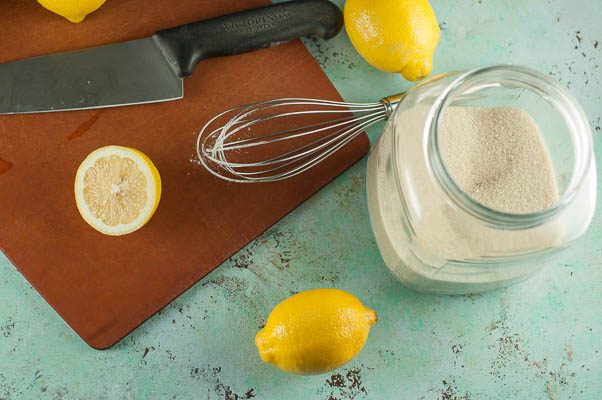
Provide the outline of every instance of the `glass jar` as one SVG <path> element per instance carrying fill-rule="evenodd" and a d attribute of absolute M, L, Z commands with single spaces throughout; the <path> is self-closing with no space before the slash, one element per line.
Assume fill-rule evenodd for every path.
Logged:
<path fill-rule="evenodd" d="M 586 231 L 593 217 L 596 199 L 596 172 L 591 129 L 582 108 L 566 89 L 546 76 L 527 68 L 510 66 L 496 66 L 438 75 L 414 87 L 393 103 L 394 110 L 380 139 L 373 149 L 368 161 L 367 184 L 370 219 L 379 249 L 387 266 L 404 285 L 417 291 L 450 294 L 474 293 L 503 287 L 528 278 L 542 268 L 550 255 L 570 245 Z M 538 126 L 554 171 L 559 194 L 558 201 L 550 208 L 530 214 L 514 214 L 489 208 L 476 201 L 453 180 L 443 161 L 439 144 L 440 120 L 443 112 L 451 106 L 484 107 L 516 107 L 527 111 Z"/>

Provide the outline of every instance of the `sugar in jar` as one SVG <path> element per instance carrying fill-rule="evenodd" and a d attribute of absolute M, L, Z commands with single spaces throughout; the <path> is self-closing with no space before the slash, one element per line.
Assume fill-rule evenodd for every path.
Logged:
<path fill-rule="evenodd" d="M 502 287 L 526 279 L 541 269 L 553 254 L 569 246 L 586 231 L 593 217 L 596 200 L 596 172 L 591 129 L 583 110 L 568 90 L 546 76 L 527 68 L 511 66 L 496 66 L 439 75 L 418 85 L 403 95 L 369 157 L 367 177 L 368 202 L 371 222 L 378 246 L 386 265 L 403 284 L 418 291 L 454 294 L 478 292 Z"/>

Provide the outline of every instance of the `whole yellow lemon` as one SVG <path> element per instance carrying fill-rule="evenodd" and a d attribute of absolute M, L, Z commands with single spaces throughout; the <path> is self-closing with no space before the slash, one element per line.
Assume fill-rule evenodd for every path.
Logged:
<path fill-rule="evenodd" d="M 389 72 L 399 72 L 408 80 L 414 81 L 424 78 L 432 71 L 433 58 L 440 36 L 440 31 L 436 17 L 432 8 L 427 0 L 347 0 L 344 7 L 345 24 L 346 30 L 352 43 L 358 52 L 368 63 L 377 68 Z"/>
<path fill-rule="evenodd" d="M 40 4 L 49 10 L 68 19 L 70 21 L 74 23 L 82 22 L 87 15 L 95 11 L 103 5 L 106 0 L 37 0 Z"/>
<path fill-rule="evenodd" d="M 333 370 L 348 362 L 360 352 L 366 342 L 371 326 L 378 320 L 377 313 L 366 307 L 353 294 L 337 289 L 323 288 L 310 290 L 289 297 L 276 306 L 269 316 L 265 327 L 258 332 L 255 339 L 259 354 L 263 361 L 274 365 L 285 371 L 300 374 L 316 374 Z"/>

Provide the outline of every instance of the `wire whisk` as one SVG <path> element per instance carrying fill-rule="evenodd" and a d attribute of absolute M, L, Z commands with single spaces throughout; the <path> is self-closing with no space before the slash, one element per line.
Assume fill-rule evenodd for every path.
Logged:
<path fill-rule="evenodd" d="M 201 130 L 197 138 L 197 156 L 204 167 L 212 174 L 227 181 L 247 183 L 256 182 L 270 182 L 282 180 L 301 174 L 323 161 L 339 150 L 373 124 L 388 119 L 403 97 L 403 93 L 371 103 L 351 103 L 326 100 L 302 98 L 282 98 L 234 107 L 223 112 L 211 119 Z"/>

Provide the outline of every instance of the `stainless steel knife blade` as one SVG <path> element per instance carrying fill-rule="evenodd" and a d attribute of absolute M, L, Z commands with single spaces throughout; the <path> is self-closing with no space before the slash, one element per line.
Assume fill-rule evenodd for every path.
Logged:
<path fill-rule="evenodd" d="M 307 35 L 317 35 L 329 39 L 339 32 L 343 23 L 343 17 L 339 8 L 328 0 L 293 0 L 163 30 L 148 38 L 0 64 L 0 114 L 17 114 L 101 108 L 175 100 L 183 98 L 183 79 L 192 73 L 197 63 L 205 58 L 233 55 L 268 47 Z"/>
<path fill-rule="evenodd" d="M 181 99 L 183 95 L 183 80 L 176 75 L 153 38 L 147 38 L 99 47 L 33 58 L 0 65 L 0 114 L 48 112 L 119 106 Z"/>

